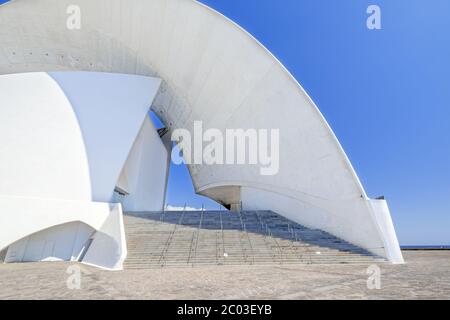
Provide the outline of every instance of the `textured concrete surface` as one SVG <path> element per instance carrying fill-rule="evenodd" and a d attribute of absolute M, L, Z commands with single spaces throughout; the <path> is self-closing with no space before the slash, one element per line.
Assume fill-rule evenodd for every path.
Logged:
<path fill-rule="evenodd" d="M 409 251 L 404 253 L 407 265 L 381 264 L 381 290 L 368 290 L 367 285 L 367 265 L 334 265 L 266 266 L 229 266 L 170 268 L 143 270 L 129 270 L 117 272 L 108 272 L 76 264 L 64 263 L 46 263 L 11 265 L 0 265 L 0 299 L 440 299 L 450 299 L 450 251 Z M 68 289 L 67 282 L 72 286 L 78 283 L 67 272 L 67 267 L 82 268 L 81 285 L 80 289 Z"/>

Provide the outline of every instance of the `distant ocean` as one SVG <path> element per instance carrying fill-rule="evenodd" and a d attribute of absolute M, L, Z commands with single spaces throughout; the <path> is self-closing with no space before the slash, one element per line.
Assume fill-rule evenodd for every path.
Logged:
<path fill-rule="evenodd" d="M 406 246 L 401 246 L 401 249 L 404 250 L 450 250 L 450 245 L 443 245 L 427 246 L 419 245 L 415 246 L 410 245 Z"/>

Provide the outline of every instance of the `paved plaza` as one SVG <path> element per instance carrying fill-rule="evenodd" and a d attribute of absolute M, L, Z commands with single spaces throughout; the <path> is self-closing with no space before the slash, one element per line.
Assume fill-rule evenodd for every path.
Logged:
<path fill-rule="evenodd" d="M 450 251 L 407 251 L 403 253 L 408 264 L 400 265 L 380 264 L 381 272 L 381 290 L 368 290 L 367 285 L 367 264 L 333 265 L 211 266 L 201 266 L 176 268 L 167 267 L 156 269 L 132 269 L 116 272 L 110 272 L 72 263 L 44 263 L 0 265 L 0 299 L 450 299 Z M 78 268 L 82 270 L 81 287 L 76 289 L 78 282 L 71 279 Z"/>

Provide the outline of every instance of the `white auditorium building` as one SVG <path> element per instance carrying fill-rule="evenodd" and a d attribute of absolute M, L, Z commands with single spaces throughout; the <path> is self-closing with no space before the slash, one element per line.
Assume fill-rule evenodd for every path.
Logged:
<path fill-rule="evenodd" d="M 122 212 L 162 211 L 164 207 L 171 150 L 170 132 L 181 127 L 192 131 L 194 122 L 200 120 L 208 128 L 249 128 L 280 129 L 280 170 L 276 176 L 263 176 L 255 166 L 190 165 L 189 169 L 196 192 L 232 208 L 239 204 L 250 210 L 271 210 L 295 222 L 325 231 L 394 263 L 404 263 L 386 200 L 368 197 L 338 140 L 315 104 L 295 79 L 274 56 L 246 31 L 219 13 L 194 0 L 14 0 L 0 6 L 0 178 L 0 249 L 6 262 L 39 261 L 78 261 L 109 270 L 120 270 L 128 254 Z M 161 137 L 149 117 L 149 111 L 156 113 L 170 133 Z M 66 22 L 79 8 L 80 28 L 70 28 Z"/>

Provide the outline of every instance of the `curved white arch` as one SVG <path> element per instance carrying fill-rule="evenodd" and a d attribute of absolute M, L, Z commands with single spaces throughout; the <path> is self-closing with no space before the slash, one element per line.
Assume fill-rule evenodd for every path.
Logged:
<path fill-rule="evenodd" d="M 47 74 L 42 72 L 0 75 L 0 251 L 8 247 L 7 260 L 12 261 L 21 261 L 24 253 L 23 246 L 29 246 L 29 257 L 41 257 L 43 253 L 53 245 L 59 253 L 47 255 L 62 260 L 72 253 L 71 249 L 88 241 L 91 234 L 73 226 L 64 226 L 65 235 L 60 235 L 57 226 L 74 222 L 86 223 L 96 231 L 83 262 L 107 269 L 120 269 L 127 253 L 125 240 L 121 205 L 109 204 L 122 169 L 130 167 L 137 171 L 145 165 L 147 176 L 154 177 L 153 169 L 163 171 L 150 182 L 164 189 L 166 181 L 166 170 L 162 168 L 152 169 L 151 165 L 166 164 L 168 153 L 149 119 L 148 111 L 160 84 L 160 79 L 128 75 L 73 72 Z M 163 207 L 164 196 L 160 192 L 147 202 L 133 194 L 134 198 L 129 201 L 132 205 Z M 150 164 L 140 160 L 129 165 L 127 159 L 129 155 L 139 153 L 138 160 L 144 157 L 140 153 L 145 148 Z M 138 139 L 144 129 L 154 135 Z M 148 184 L 144 186 L 143 192 L 149 192 Z"/>
<path fill-rule="evenodd" d="M 26 236 L 8 246 L 5 256 L 4 263 L 32 262 L 37 261 L 79 261 L 81 257 L 86 250 L 88 239 L 95 233 L 95 229 L 85 223 L 78 221 L 72 221 L 47 228 Z"/>
<path fill-rule="evenodd" d="M 384 211 L 380 225 L 380 213 L 375 211 L 349 161 L 329 126 L 310 98 L 292 76 L 269 51 L 241 28 L 220 14 L 193 0 L 129 0 L 125 1 L 103 0 L 16 0 L 0 8 L 0 41 L 2 48 L 0 54 L 0 74 L 25 71 L 76 70 L 103 71 L 157 76 L 165 80 L 152 108 L 170 129 L 185 128 L 192 131 L 194 120 L 202 120 L 205 128 L 280 129 L 280 173 L 273 177 L 260 176 L 257 167 L 203 166 L 193 164 L 189 167 L 196 190 L 220 202 L 236 190 L 229 185 L 248 186 L 247 195 L 264 185 L 268 192 L 264 197 L 269 198 L 279 190 L 289 190 L 289 197 L 296 199 L 295 203 L 280 199 L 267 203 L 268 208 L 290 217 L 298 222 L 329 231 L 346 240 L 397 262 L 403 261 L 395 234 L 385 232 L 383 225 L 393 226 L 389 213 Z M 78 5 L 81 10 L 81 30 L 71 30 L 66 27 L 68 5 Z M 253 208 L 259 207 L 258 197 L 244 197 L 240 194 L 240 201 Z M 210 186 L 224 186 L 220 196 L 210 190 Z M 344 221 L 357 221 L 360 225 L 347 226 Z M 316 220 L 311 212 L 315 212 L 321 218 Z"/>
<path fill-rule="evenodd" d="M 98 203 L 83 201 L 73 201 L 53 199 L 21 197 L 0 196 L 0 207 L 2 211 L 0 218 L 1 231 L 0 236 L 0 251 L 22 239 L 39 232 L 61 225 L 73 222 L 81 222 L 97 230 L 90 248 L 87 253 L 91 252 L 82 262 L 111 270 L 121 269 L 127 253 L 123 227 L 119 223 L 122 219 L 121 205 L 112 205 L 105 203 Z M 103 241 L 106 233 L 108 236 L 107 241 Z M 102 259 L 94 258 L 99 255 Z M 107 259 L 102 257 L 108 255 Z"/>

